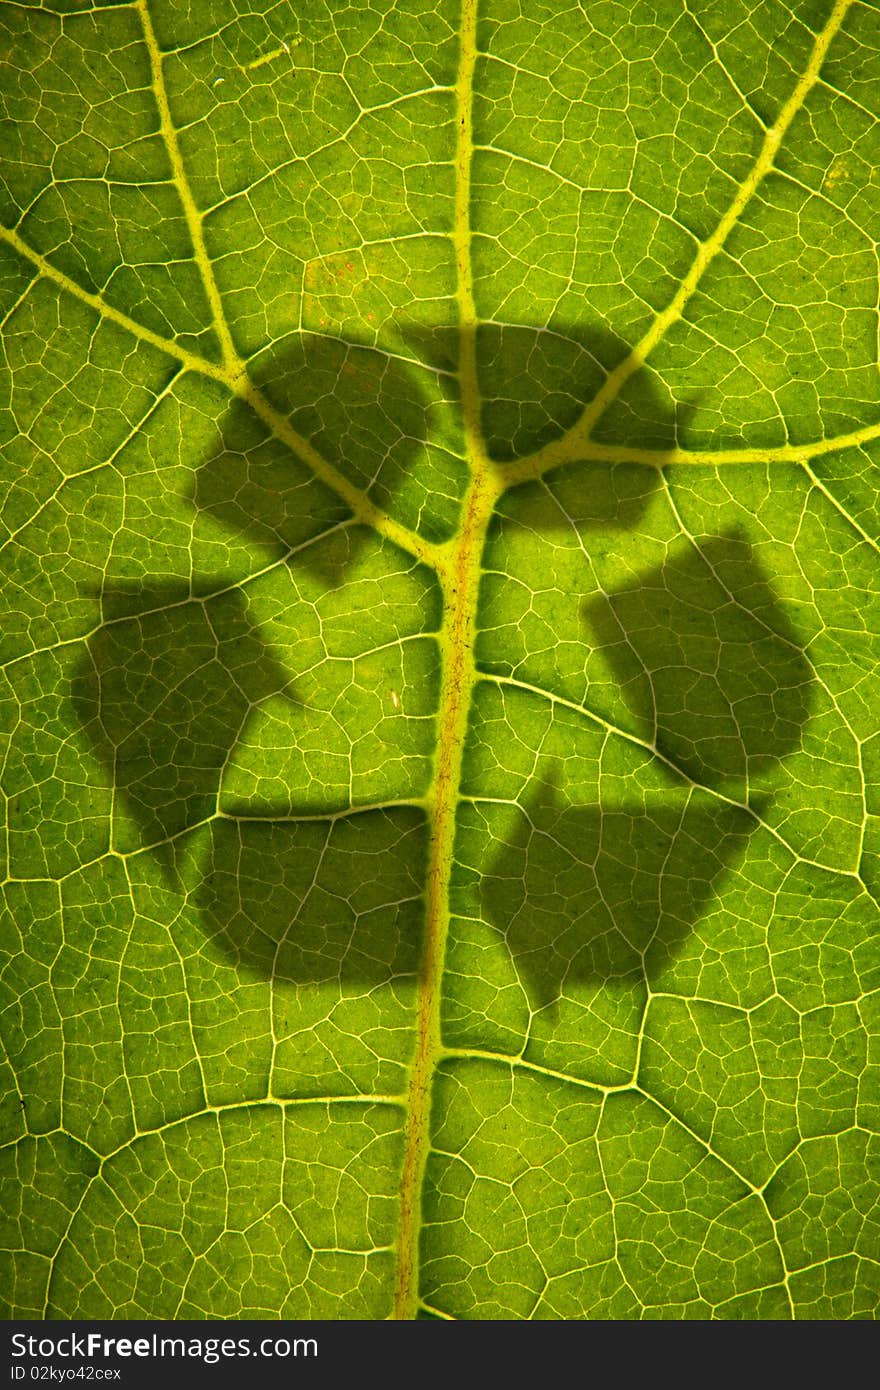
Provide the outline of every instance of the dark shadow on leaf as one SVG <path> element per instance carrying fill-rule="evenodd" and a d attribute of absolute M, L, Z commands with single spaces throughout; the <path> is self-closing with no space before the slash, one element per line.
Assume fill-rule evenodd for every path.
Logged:
<path fill-rule="evenodd" d="M 396 807 L 387 811 L 356 812 L 336 819 L 291 822 L 220 820 L 211 824 L 209 845 L 202 861 L 202 880 L 194 897 L 209 935 L 246 975 L 295 983 L 349 982 L 368 987 L 416 975 L 421 957 L 423 923 L 422 896 L 426 864 L 427 829 L 424 814 L 415 808 Z"/>
<path fill-rule="evenodd" d="M 441 540 L 453 530 L 465 469 L 461 459 L 449 446 L 442 421 L 454 410 L 458 386 L 451 374 L 414 360 L 400 340 L 386 349 L 318 334 L 300 333 L 263 353 L 249 367 L 252 383 L 298 435 L 306 439 L 330 465 L 381 508 L 385 508 L 430 540 Z M 288 443 L 278 438 L 240 402 L 233 404 L 210 453 L 198 468 L 191 500 L 198 511 L 219 522 L 231 538 L 273 547 L 280 556 L 351 516 L 347 506 L 328 487 L 316 481 Z M 329 587 L 344 582 L 345 573 L 319 543 L 308 546 L 296 559 Z M 348 570 L 368 533 L 359 527 L 353 532 Z M 416 468 L 420 457 L 432 485 L 428 487 Z"/>
<path fill-rule="evenodd" d="M 252 706 L 275 693 L 288 692 L 289 678 L 252 624 L 245 595 L 236 590 L 202 601 L 174 583 L 155 583 L 137 590 L 122 587 L 104 594 L 105 607 L 117 615 L 94 633 L 73 683 L 72 697 L 79 719 L 113 780 L 122 815 L 118 817 L 116 847 L 122 851 L 157 845 L 214 814 L 223 770 Z"/>
<path fill-rule="evenodd" d="M 813 671 L 754 551 L 746 537 L 733 533 L 692 544 L 683 541 L 671 550 L 666 562 L 627 588 L 587 601 L 581 610 L 593 640 L 599 639 L 620 688 L 626 688 L 629 706 L 651 727 L 657 750 L 695 782 L 728 792 L 738 800 L 772 792 L 774 775 L 781 760 L 797 749 L 809 712 Z"/>
<path fill-rule="evenodd" d="M 484 915 L 503 936 L 534 1008 L 545 1008 L 582 984 L 616 980 L 674 957 L 700 919 L 723 873 L 738 861 L 770 800 L 782 760 L 798 748 L 809 711 L 813 671 L 751 547 L 745 539 L 732 534 L 673 551 L 666 562 L 629 588 L 585 603 L 583 613 L 593 638 L 601 641 L 619 684 L 643 718 L 654 723 L 656 747 L 680 773 L 679 785 L 616 807 L 570 805 L 554 780 L 535 778 L 526 793 L 516 828 L 486 871 L 482 895 Z"/>
<path fill-rule="evenodd" d="M 298 334 L 259 356 L 251 366 L 252 382 L 298 434 L 308 439 L 326 460 L 381 508 L 430 541 L 443 541 L 455 532 L 467 476 L 458 372 L 461 343 L 457 328 L 401 328 L 390 342 L 379 346 L 310 333 Z M 630 348 L 607 331 L 559 326 L 549 330 L 481 323 L 472 333 L 482 405 L 480 423 L 490 458 L 500 466 L 530 454 L 566 433 Z M 296 558 L 329 586 L 343 582 L 345 574 L 320 544 L 321 533 L 345 519 L 349 512 L 329 490 L 311 479 L 307 468 L 240 400 L 235 402 L 197 473 L 191 500 L 198 511 L 221 525 L 232 539 L 270 546 L 278 556 L 311 540 Z M 673 449 L 681 422 L 664 402 L 648 367 L 641 368 L 636 388 L 654 425 L 652 446 Z M 583 496 L 594 499 L 597 465 L 583 465 Z M 641 482 L 649 476 L 652 488 L 638 488 L 640 510 L 647 505 L 657 475 L 640 468 Z M 356 529 L 347 565 L 355 563 L 366 533 Z M 636 488 L 623 488 L 635 500 Z M 603 475 L 615 471 L 602 463 Z"/>
<path fill-rule="evenodd" d="M 726 868 L 742 853 L 755 824 L 749 813 L 723 803 L 686 807 L 682 799 L 624 810 L 568 806 L 552 784 L 541 783 L 530 790 L 516 826 L 483 881 L 483 911 L 502 936 L 535 1011 L 554 1006 L 564 993 L 576 993 L 581 985 L 612 984 L 642 974 L 643 954 L 647 968 L 676 954 L 700 918 Z"/>
<path fill-rule="evenodd" d="M 481 428 L 490 458 L 500 464 L 526 457 L 547 445 L 573 427 L 604 384 L 606 378 L 630 353 L 629 345 L 608 332 L 586 332 L 571 328 L 534 330 L 517 325 L 500 326 L 485 324 L 476 329 L 476 355 L 481 398 Z M 649 368 L 643 367 L 635 380 L 636 392 L 660 423 L 660 436 L 651 443 L 661 451 L 674 448 L 678 424 L 675 413 L 663 405 Z M 620 444 L 642 445 L 645 441 L 639 438 L 620 438 Z"/>

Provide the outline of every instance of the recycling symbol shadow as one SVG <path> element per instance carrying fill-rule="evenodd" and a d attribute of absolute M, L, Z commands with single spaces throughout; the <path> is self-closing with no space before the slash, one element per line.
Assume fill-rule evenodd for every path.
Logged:
<path fill-rule="evenodd" d="M 656 752 L 679 772 L 676 786 L 656 804 L 571 807 L 550 769 L 535 777 L 524 798 L 517 827 L 483 869 L 483 914 L 504 940 L 534 1006 L 543 1008 L 583 980 L 608 980 L 640 968 L 653 951 L 674 952 L 696 923 L 725 867 L 739 854 L 770 798 L 782 760 L 798 747 L 808 712 L 811 668 L 747 540 L 728 534 L 687 544 L 625 590 L 582 604 L 583 624 L 606 648 L 622 692 L 641 712 L 653 711 Z M 78 718 L 125 811 L 129 851 L 148 850 L 170 882 L 189 832 L 203 837 L 198 883 L 187 889 L 208 934 L 244 974 L 303 984 L 327 981 L 375 984 L 417 973 L 422 953 L 422 900 L 429 833 L 419 807 L 351 812 L 323 823 L 307 807 L 281 815 L 270 804 L 248 820 L 215 815 L 226 771 L 258 706 L 275 696 L 289 705 L 294 722 L 300 697 L 281 659 L 253 619 L 245 592 L 202 575 L 197 588 L 156 575 L 138 584 L 109 580 L 101 594 L 104 622 L 90 638 L 71 691 Z M 455 533 L 462 464 L 447 424 L 457 414 L 458 329 L 402 332 L 393 349 L 302 333 L 253 364 L 253 380 L 276 410 L 373 500 L 436 541 Z M 368 534 L 328 490 L 304 510 L 301 465 L 268 435 L 254 446 L 237 401 L 208 455 L 197 463 L 189 503 L 232 535 L 273 548 L 277 557 L 329 589 L 342 584 Z M 628 348 L 610 333 L 481 325 L 475 343 L 482 398 L 481 428 L 492 459 L 500 464 L 528 455 L 568 430 Z M 583 462 L 569 465 L 596 524 L 636 526 L 659 482 L 655 469 Z M 612 426 L 615 441 L 673 449 L 687 409 L 673 406 L 645 368 L 630 383 Z M 417 463 L 428 447 L 448 460 L 449 492 L 432 508 Z M 690 797 L 694 784 L 716 796 Z"/>

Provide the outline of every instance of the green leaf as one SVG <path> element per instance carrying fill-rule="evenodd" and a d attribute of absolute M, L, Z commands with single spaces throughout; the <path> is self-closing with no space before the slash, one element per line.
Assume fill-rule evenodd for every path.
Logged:
<path fill-rule="evenodd" d="M 8 1318 L 875 1318 L 879 1308 L 880 755 L 878 670 L 880 66 L 876 5 L 837 0 L 556 5 L 515 0 L 92 4 L 60 0 L 52 6 L 2 5 L 0 292 L 3 301 L 2 542 L 3 927 L 0 942 L 2 1308 Z"/>

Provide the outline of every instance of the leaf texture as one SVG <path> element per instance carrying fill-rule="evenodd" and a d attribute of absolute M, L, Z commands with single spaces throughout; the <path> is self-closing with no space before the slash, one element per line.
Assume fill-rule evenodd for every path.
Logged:
<path fill-rule="evenodd" d="M 2 5 L 0 287 L 3 303 L 2 449 L 4 914 L 0 947 L 2 1299 L 7 1318 L 874 1319 L 880 1306 L 878 1118 L 880 779 L 877 544 L 880 431 L 880 14 L 865 0 L 665 0 L 561 5 L 521 0 L 267 0 Z"/>

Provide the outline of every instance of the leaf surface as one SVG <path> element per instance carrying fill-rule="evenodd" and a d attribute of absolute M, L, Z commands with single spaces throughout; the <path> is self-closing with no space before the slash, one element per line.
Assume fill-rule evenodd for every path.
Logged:
<path fill-rule="evenodd" d="M 62 0 L 50 7 L 2 6 L 0 265 L 5 360 L 2 437 L 4 906 L 0 972 L 3 1276 L 6 1317 L 871 1319 L 877 1316 L 880 768 L 877 544 L 880 63 L 876 5 L 843 1 L 556 5 L 507 0 L 88 5 Z"/>

